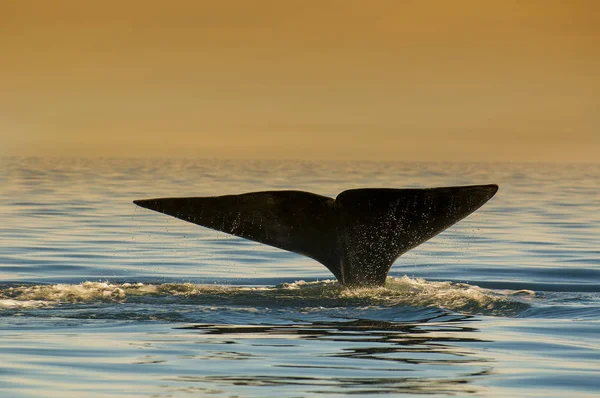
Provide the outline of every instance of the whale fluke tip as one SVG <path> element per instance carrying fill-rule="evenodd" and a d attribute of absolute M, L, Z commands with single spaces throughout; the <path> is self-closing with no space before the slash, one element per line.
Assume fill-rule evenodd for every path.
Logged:
<path fill-rule="evenodd" d="M 154 210 L 160 212 L 164 212 L 160 210 L 163 199 L 143 199 L 139 200 L 134 200 L 133 203 L 138 206 L 151 210 Z"/>

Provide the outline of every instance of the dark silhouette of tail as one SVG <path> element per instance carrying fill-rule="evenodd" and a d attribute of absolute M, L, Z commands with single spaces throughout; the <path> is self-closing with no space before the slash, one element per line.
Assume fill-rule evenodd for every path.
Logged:
<path fill-rule="evenodd" d="M 323 264 L 333 273 L 340 283 L 347 285 L 382 285 L 393 263 L 400 255 L 433 237 L 475 211 L 490 199 L 498 190 L 497 184 L 470 186 L 417 189 L 353 189 L 342 192 L 335 199 L 301 191 L 270 191 L 211 197 L 164 198 L 133 201 L 137 205 L 206 227 L 307 256 Z"/>

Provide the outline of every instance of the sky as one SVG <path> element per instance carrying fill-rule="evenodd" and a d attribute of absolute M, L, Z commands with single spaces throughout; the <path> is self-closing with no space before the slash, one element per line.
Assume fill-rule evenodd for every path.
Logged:
<path fill-rule="evenodd" d="M 600 1 L 592 0 L 302 0 L 91 1 L 57 0 L 5 0 L 0 2 L 0 155 L 235 158 L 433 161 L 600 162 Z"/>

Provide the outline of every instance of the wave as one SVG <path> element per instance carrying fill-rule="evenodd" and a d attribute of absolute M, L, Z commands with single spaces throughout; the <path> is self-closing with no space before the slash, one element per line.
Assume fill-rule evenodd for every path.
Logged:
<path fill-rule="evenodd" d="M 352 306 L 409 307 L 432 307 L 469 314 L 513 316 L 529 308 L 528 302 L 536 293 L 529 291 L 494 291 L 463 283 L 426 281 L 422 278 L 389 277 L 383 287 L 356 288 L 345 287 L 332 280 L 310 282 L 300 281 L 272 286 L 240 286 L 209 284 L 175 283 L 152 284 L 144 283 L 132 283 L 86 282 L 78 284 L 30 285 L 0 287 L 0 309 L 11 310 L 52 307 L 68 304 L 81 304 L 101 302 L 132 303 L 247 306 L 277 308 L 286 307 L 309 308 Z"/>

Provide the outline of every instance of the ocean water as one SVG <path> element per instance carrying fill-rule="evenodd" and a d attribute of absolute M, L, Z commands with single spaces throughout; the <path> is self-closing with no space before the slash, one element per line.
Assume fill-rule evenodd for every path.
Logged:
<path fill-rule="evenodd" d="M 457 396 L 514 397 L 595 397 L 600 396 L 600 165 L 395 163 L 337 162 L 3 158 L 0 165 L 0 397 L 172 397 L 197 396 L 228 397 Z M 299 189 L 334 197 L 345 189 L 361 187 L 420 187 L 499 183 L 499 193 L 479 211 L 397 260 L 384 288 L 350 289 L 339 287 L 325 267 L 304 257 L 200 227 L 132 205 L 134 199 L 170 196 L 204 196 L 276 189 Z"/>

